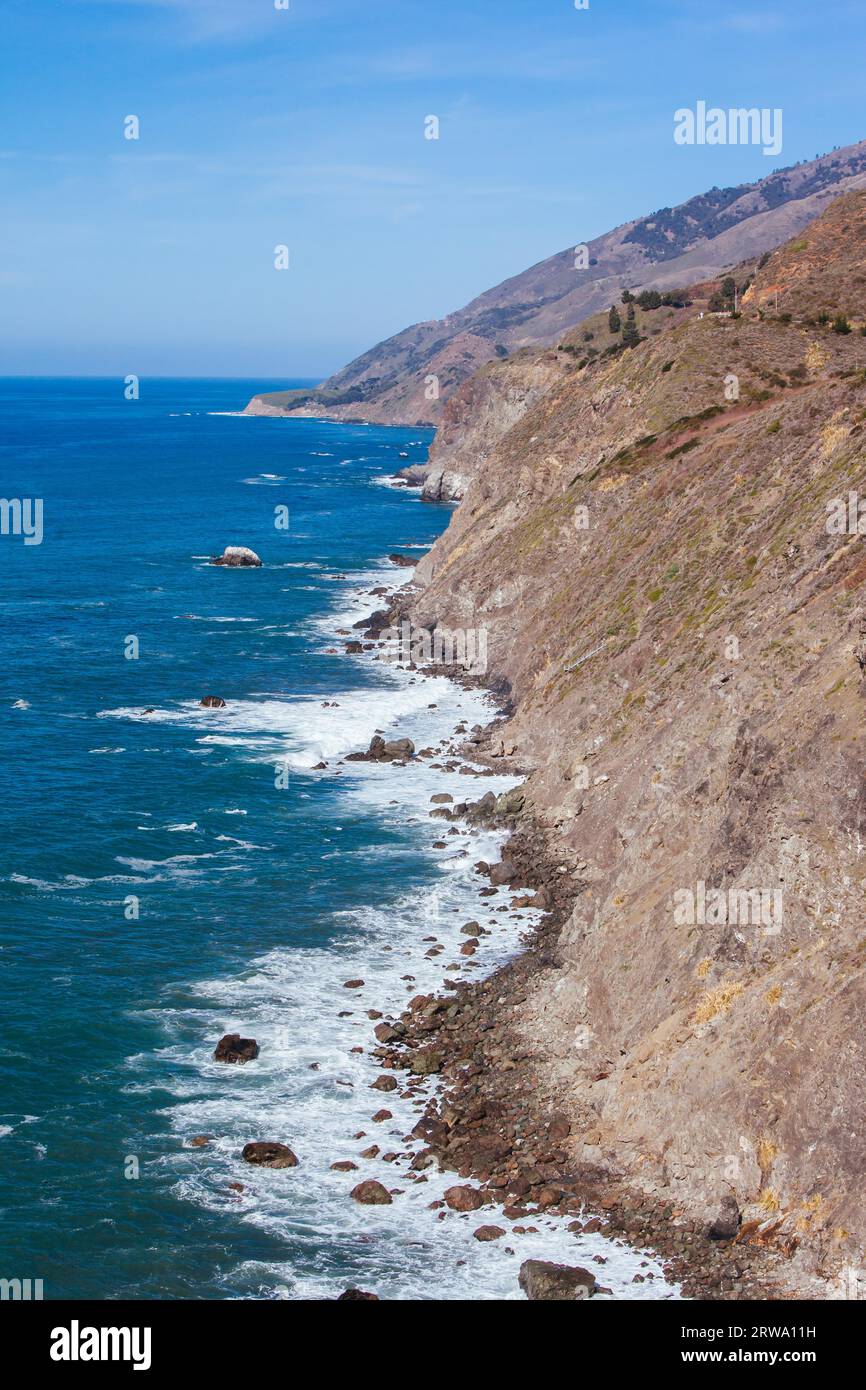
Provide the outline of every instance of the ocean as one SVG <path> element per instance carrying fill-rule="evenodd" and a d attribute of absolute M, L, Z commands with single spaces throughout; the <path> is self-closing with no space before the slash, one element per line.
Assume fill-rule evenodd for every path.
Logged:
<path fill-rule="evenodd" d="M 481 900 L 492 934 L 471 962 L 455 955 L 463 922 L 480 914 L 474 861 L 498 857 L 499 836 L 463 830 L 437 849 L 443 826 L 428 815 L 436 791 L 462 798 L 514 785 L 506 777 L 477 780 L 421 762 L 403 768 L 340 761 L 379 731 L 447 749 L 457 722 L 485 722 L 495 711 L 488 697 L 343 650 L 353 622 L 382 604 L 372 590 L 406 582 L 389 552 L 423 553 L 447 524 L 451 509 L 388 483 L 398 466 L 425 460 L 431 431 L 241 416 L 252 392 L 303 383 L 221 380 L 145 380 L 134 402 L 118 380 L 2 380 L 1 496 L 42 501 L 42 543 L 0 535 L 0 723 L 5 777 L 0 809 L 0 1278 L 42 1279 L 46 1299 L 331 1298 L 353 1285 L 392 1299 L 518 1298 L 521 1259 L 605 1260 L 598 1277 L 617 1297 L 674 1297 L 654 1259 L 597 1235 L 574 1237 L 562 1218 L 539 1218 L 537 1233 L 481 1244 L 472 1237 L 479 1217 L 430 1209 L 454 1175 L 406 1180 L 413 1101 L 368 1089 L 377 1074 L 369 1010 L 396 1011 L 414 994 L 492 969 L 518 949 L 533 913 L 496 914 L 497 898 Z M 239 1157 L 251 1140 L 281 1140 L 300 1158 L 291 1170 L 255 1169 Z M 258 1039 L 260 1058 L 244 1067 L 213 1062 L 214 1043 L 229 1030 Z M 361 1207 L 349 1198 L 352 1185 L 369 1176 L 401 1190 L 390 1207 Z M 228 544 L 251 546 L 264 566 L 231 571 L 207 563 Z M 391 1163 L 360 1156 L 372 1143 L 401 1155 Z M 226 700 L 224 709 L 201 708 L 207 694 Z M 446 950 L 428 957 L 431 936 Z M 383 1104 L 393 1118 L 371 1122 Z"/>

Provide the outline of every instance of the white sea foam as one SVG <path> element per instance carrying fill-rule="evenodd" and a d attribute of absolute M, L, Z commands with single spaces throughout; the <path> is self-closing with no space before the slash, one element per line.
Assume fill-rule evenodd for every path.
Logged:
<path fill-rule="evenodd" d="M 410 1155 L 423 1145 L 407 1140 L 422 1104 L 400 1093 L 369 1089 L 380 1070 L 370 1052 L 374 1042 L 368 1007 L 395 1015 L 413 994 L 439 989 L 443 982 L 485 973 L 512 956 L 533 914 L 505 915 L 494 910 L 509 898 L 508 889 L 479 900 L 474 857 L 495 858 L 502 837 L 464 830 L 455 838 L 441 876 L 423 894 L 335 915 L 335 935 L 328 947 L 272 951 L 252 961 L 241 976 L 203 981 L 198 987 L 201 1004 L 173 1015 L 174 1025 L 200 1033 L 200 1046 L 169 1042 L 158 1082 L 177 1098 L 168 1113 L 179 1139 L 211 1133 L 214 1143 L 165 1157 L 183 1195 L 213 1210 L 227 1210 L 288 1244 L 286 1261 L 239 1265 L 230 1276 L 239 1296 L 254 1294 L 300 1298 L 331 1297 L 351 1283 L 391 1298 L 519 1298 L 518 1271 L 522 1259 L 534 1257 L 588 1265 L 618 1295 L 644 1298 L 674 1295 L 655 1260 L 599 1235 L 576 1236 L 567 1231 L 568 1218 L 540 1216 L 523 1223 L 538 1226 L 537 1234 L 515 1235 L 497 1206 L 467 1216 L 428 1209 L 457 1178 L 430 1168 L 421 1183 L 409 1178 Z M 393 817 L 427 809 L 430 785 L 465 791 L 467 778 L 428 772 L 423 808 L 400 784 L 406 769 L 391 769 L 388 787 L 369 774 L 349 790 L 384 807 L 387 791 L 397 791 L 398 808 L 387 807 Z M 298 1169 L 274 1172 L 253 1169 L 240 1160 L 240 1149 L 252 1138 L 286 1141 L 300 1157 Z M 240 1031 L 260 1041 L 260 1058 L 246 1068 L 226 1068 L 210 1060 L 214 1040 L 225 1031 Z M 368 1177 L 400 1190 L 391 1207 L 359 1207 L 348 1195 L 354 1184 Z M 460 925 L 471 915 L 489 930 L 474 961 L 459 957 Z M 478 1224 L 499 1223 L 508 1235 L 483 1245 L 472 1236 Z M 427 935 L 446 948 L 438 958 L 425 957 Z M 333 1173 L 331 1163 L 346 1159 L 358 1165 L 351 1173 Z M 364 1160 L 360 1153 L 376 1142 L 381 1156 Z M 393 1118 L 375 1124 L 370 1117 L 383 1107 Z M 362 989 L 345 990 L 345 979 L 363 978 Z M 427 821 L 426 838 L 431 845 L 439 823 Z M 643 1284 L 631 1284 L 636 1272 L 655 1276 Z M 381 1157 L 390 1150 L 401 1156 L 391 1164 Z M 244 1184 L 240 1196 L 227 1187 L 232 1181 Z M 460 972 L 444 971 L 450 960 L 460 963 Z"/>
<path fill-rule="evenodd" d="M 63 875 L 62 880 L 54 881 L 32 877 L 13 872 L 9 877 L 8 881 L 22 885 L 34 887 L 43 892 L 69 891 L 88 886 L 95 880 L 72 874 Z"/>

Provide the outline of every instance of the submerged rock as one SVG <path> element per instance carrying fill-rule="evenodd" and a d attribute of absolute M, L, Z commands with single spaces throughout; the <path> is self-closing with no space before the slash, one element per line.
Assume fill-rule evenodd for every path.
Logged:
<path fill-rule="evenodd" d="M 241 1037 L 239 1033 L 232 1033 L 223 1036 L 217 1044 L 213 1054 L 214 1060 L 225 1063 L 243 1064 L 258 1057 L 259 1053 L 259 1047 L 255 1039 Z"/>
<path fill-rule="evenodd" d="M 227 546 L 221 556 L 213 557 L 211 563 L 216 566 L 233 567 L 261 567 L 262 561 L 256 553 L 247 547 L 241 546 Z"/>
<path fill-rule="evenodd" d="M 596 1290 L 595 1276 L 582 1267 L 572 1267 L 539 1260 L 527 1260 L 521 1266 L 519 1276 L 520 1286 L 530 1301 L 575 1301 L 589 1299 Z"/>

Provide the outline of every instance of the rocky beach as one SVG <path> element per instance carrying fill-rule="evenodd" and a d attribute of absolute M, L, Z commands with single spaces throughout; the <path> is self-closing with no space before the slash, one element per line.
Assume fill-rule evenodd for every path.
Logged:
<path fill-rule="evenodd" d="M 773 1248 L 773 1219 L 743 1225 L 737 1203 L 723 1196 L 716 1216 L 708 1221 L 630 1184 L 612 1148 L 602 1146 L 596 1115 L 589 1105 L 578 1116 L 566 1109 L 568 1099 L 539 1087 L 545 1061 L 529 1046 L 522 1021 L 538 978 L 562 968 L 558 940 L 586 883 L 580 873 L 587 865 L 562 863 L 563 847 L 529 812 L 521 782 L 510 790 L 455 802 L 451 795 L 433 794 L 430 815 L 449 826 L 498 832 L 502 838 L 502 858 L 492 863 L 477 861 L 479 919 L 502 888 L 510 899 L 495 910 L 518 915 L 534 909 L 533 926 L 522 933 L 519 951 L 480 981 L 446 981 L 444 990 L 415 996 L 400 1014 L 383 1016 L 375 1009 L 374 1054 L 384 1071 L 377 1085 L 384 1091 L 404 1084 L 407 1096 L 427 1093 L 422 1115 L 413 1129 L 409 1178 L 435 1166 L 458 1179 L 431 1207 L 474 1214 L 479 1241 L 518 1239 L 554 1217 L 574 1237 L 602 1234 L 611 1241 L 650 1252 L 682 1297 L 702 1299 L 778 1299 L 819 1296 L 821 1284 L 791 1270 L 783 1254 Z M 519 778 L 527 772 L 505 754 L 501 733 L 508 721 L 501 716 L 467 731 L 464 723 L 455 728 L 445 765 L 475 779 L 491 775 Z M 546 1300 L 605 1295 L 604 1256 L 595 1254 L 590 1272 L 578 1265 L 528 1260 L 519 1280 L 528 1297 Z M 410 584 L 397 590 L 388 606 L 353 624 L 363 632 L 361 648 L 379 659 L 387 649 L 382 630 L 396 631 L 412 611 L 419 592 Z M 460 966 L 477 952 L 489 930 L 474 918 L 461 926 Z M 370 1180 L 351 1194 L 361 1201 L 384 1201 L 388 1190 Z M 416 751 L 405 739 L 384 756 L 403 768 Z M 483 684 L 479 677 L 453 666 L 446 676 L 470 690 Z M 377 737 L 367 752 L 349 755 L 356 759 L 382 759 L 382 739 Z M 658 1272 L 636 1270 L 633 1284 L 651 1284 Z M 413 667 L 419 678 L 443 675 L 442 669 Z M 575 1296 L 571 1286 L 583 1276 L 583 1291 Z M 535 1265 L 547 1273 L 544 1279 L 532 1278 Z M 423 1079 L 435 1077 L 433 1093 Z"/>

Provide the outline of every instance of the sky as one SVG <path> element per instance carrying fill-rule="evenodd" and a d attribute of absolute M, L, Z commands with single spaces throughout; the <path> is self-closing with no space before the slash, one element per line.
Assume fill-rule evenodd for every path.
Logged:
<path fill-rule="evenodd" d="M 581 10 L 570 0 L 287 0 L 164 0 L 2 0 L 0 11 L 0 253 L 0 373 L 322 377 L 409 323 L 444 316 L 491 286 L 556 252 L 706 189 L 757 179 L 778 168 L 866 137 L 863 72 L 866 13 L 862 0 L 729 0 L 592 0 Z M 680 145 L 674 141 L 674 112 L 698 103 L 783 110 L 782 154 L 768 158 L 759 146 Z M 276 246 L 288 246 L 288 270 L 274 268 Z M 439 118 L 438 140 L 424 138 L 429 116 Z M 124 138 L 130 115 L 138 118 L 139 139 Z"/>

